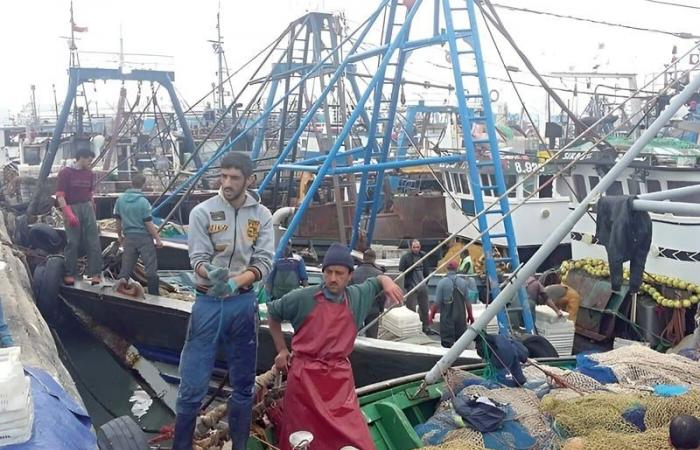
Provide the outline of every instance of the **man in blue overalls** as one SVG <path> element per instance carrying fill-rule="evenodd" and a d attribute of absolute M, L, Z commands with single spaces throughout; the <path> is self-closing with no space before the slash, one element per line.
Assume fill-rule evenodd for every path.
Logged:
<path fill-rule="evenodd" d="M 300 287 L 304 287 L 308 286 L 308 277 L 303 259 L 294 256 L 291 246 L 287 246 L 284 251 L 284 256 L 276 260 L 266 283 L 266 290 L 270 300 L 275 300 L 280 298 L 289 292 Z"/>
<path fill-rule="evenodd" d="M 245 449 L 249 434 L 253 401 L 257 339 L 257 301 L 251 284 L 267 277 L 272 265 L 274 240 L 271 213 L 248 188 L 253 181 L 253 163 L 247 155 L 233 152 L 221 159 L 221 186 L 218 194 L 195 207 L 190 214 L 188 240 L 190 262 L 196 273 L 197 297 L 192 307 L 187 336 L 180 360 L 180 384 L 176 408 L 175 436 L 172 450 L 191 450 L 197 415 L 207 391 L 218 348 L 222 346 L 228 364 L 229 378 L 233 391 L 228 403 L 230 436 L 235 449 Z"/>

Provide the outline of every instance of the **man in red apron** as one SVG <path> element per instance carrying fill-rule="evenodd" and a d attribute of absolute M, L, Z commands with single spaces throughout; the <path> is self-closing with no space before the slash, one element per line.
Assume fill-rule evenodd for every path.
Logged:
<path fill-rule="evenodd" d="M 313 433 L 313 448 L 319 450 L 338 450 L 345 446 L 353 446 L 361 450 L 370 450 L 375 448 L 357 399 L 351 366 L 348 357 L 352 351 L 358 328 L 364 321 L 377 295 L 383 292 L 389 304 L 400 304 L 403 299 L 402 291 L 389 277 L 382 275 L 369 279 L 362 284 L 349 286 L 354 265 L 349 249 L 341 244 L 333 244 L 326 253 L 323 263 L 323 285 L 295 290 L 268 305 L 269 327 L 278 352 L 275 362 L 278 369 L 288 370 L 288 374 L 281 430 L 279 430 L 279 445 L 282 450 L 290 450 L 289 435 L 302 430 Z M 282 321 L 290 321 L 295 331 L 292 346 L 293 357 L 289 353 L 281 328 Z"/>

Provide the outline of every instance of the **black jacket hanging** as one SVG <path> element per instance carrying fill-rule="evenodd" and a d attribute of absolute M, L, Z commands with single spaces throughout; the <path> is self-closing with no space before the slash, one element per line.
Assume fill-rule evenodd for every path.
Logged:
<path fill-rule="evenodd" d="M 623 262 L 630 261 L 630 292 L 634 293 L 638 292 L 641 285 L 647 255 L 651 246 L 652 236 L 652 222 L 649 214 L 644 211 L 634 211 L 631 206 L 635 196 L 602 196 L 597 204 L 597 213 L 596 238 L 607 250 L 611 279 L 612 288 L 615 292 L 620 290 L 623 280 Z"/>

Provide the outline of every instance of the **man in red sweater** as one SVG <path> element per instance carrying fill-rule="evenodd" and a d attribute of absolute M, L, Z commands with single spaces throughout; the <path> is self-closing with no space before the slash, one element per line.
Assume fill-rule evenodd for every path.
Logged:
<path fill-rule="evenodd" d="M 63 213 L 67 243 L 64 251 L 65 259 L 65 268 L 64 283 L 70 285 L 74 284 L 77 271 L 78 252 L 82 241 L 86 250 L 88 263 L 86 273 L 91 279 L 92 285 L 101 283 L 102 258 L 93 200 L 93 193 L 95 186 L 94 174 L 91 169 L 91 164 L 94 158 L 94 153 L 89 149 L 78 149 L 75 154 L 76 162 L 71 166 L 66 166 L 59 172 L 58 177 L 56 196 L 58 203 Z"/>

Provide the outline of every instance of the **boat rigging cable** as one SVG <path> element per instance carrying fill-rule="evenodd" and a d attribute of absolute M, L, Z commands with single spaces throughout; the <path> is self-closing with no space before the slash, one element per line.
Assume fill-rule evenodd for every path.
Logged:
<path fill-rule="evenodd" d="M 691 9 L 698 10 L 700 10 L 700 7 L 684 4 L 677 3 L 658 0 L 644 0 L 650 3 L 652 3 L 664 5 L 673 6 Z"/>
<path fill-rule="evenodd" d="M 506 190 L 503 194 L 477 214 L 458 230 L 439 243 L 411 266 L 397 276 L 395 280 L 402 280 L 406 274 L 422 263 L 444 245 L 456 237 L 465 229 L 498 204 L 501 199 L 505 198 L 519 186 L 523 184 L 538 173 L 541 169 L 561 156 L 565 151 L 569 149 L 576 140 L 574 140 L 557 151 L 547 160 L 537 165 L 532 172 L 525 176 L 522 180 Z M 548 180 L 531 193 L 520 203 L 514 206 L 508 213 L 510 215 L 546 187 L 550 185 L 557 177 L 563 174 L 593 151 L 599 143 L 614 133 L 632 119 L 628 117 L 624 122 L 601 138 L 587 149 L 581 152 Z M 625 104 L 634 98 L 635 93 L 587 128 L 579 135 L 584 135 L 597 126 L 619 109 L 623 108 Z M 503 221 L 504 216 L 494 221 L 491 226 L 482 232 L 456 253 L 453 257 L 462 255 L 475 241 L 483 236 Z M 423 280 L 403 296 L 406 298 L 412 294 L 447 265 L 449 260 L 440 265 Z M 388 308 L 376 318 L 359 330 L 357 334 L 362 334 L 371 326 L 389 312 L 393 308 Z M 645 89 L 667 72 L 670 68 L 666 69 L 658 74 L 639 90 Z M 523 266 L 515 267 L 510 277 L 501 284 L 506 286 Z M 678 58 L 681 60 L 700 47 L 700 42 Z M 683 72 L 683 77 L 700 66 L 700 62 Z M 673 85 L 667 85 L 656 96 L 660 96 Z"/>
<path fill-rule="evenodd" d="M 493 4 L 494 7 L 514 11 L 561 18 L 590 23 L 639 31 L 663 34 L 672 36 L 683 39 L 698 39 L 700 36 L 685 32 L 676 32 L 629 25 L 619 23 L 615 23 L 574 16 L 524 8 L 500 4 Z"/>

